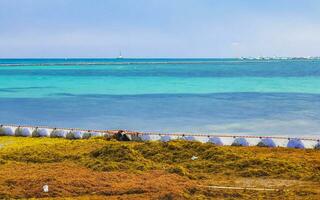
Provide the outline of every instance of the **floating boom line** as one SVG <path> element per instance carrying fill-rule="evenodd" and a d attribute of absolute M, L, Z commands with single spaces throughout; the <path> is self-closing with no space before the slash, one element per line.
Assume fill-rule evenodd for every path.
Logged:
<path fill-rule="evenodd" d="M 123 141 L 161 141 L 165 142 L 178 139 L 190 141 L 197 141 L 211 143 L 221 146 L 255 146 L 278 147 L 300 148 L 298 149 L 311 148 L 320 149 L 320 139 L 315 138 L 299 137 L 264 136 L 236 135 L 209 134 L 193 133 L 166 133 L 144 132 L 137 132 L 125 130 L 99 130 L 75 128 L 67 128 L 43 126 L 22 125 L 8 124 L 0 126 L 0 136 L 14 136 L 37 137 L 55 137 L 71 139 L 86 139 L 92 137 L 114 137 L 118 140 Z"/>

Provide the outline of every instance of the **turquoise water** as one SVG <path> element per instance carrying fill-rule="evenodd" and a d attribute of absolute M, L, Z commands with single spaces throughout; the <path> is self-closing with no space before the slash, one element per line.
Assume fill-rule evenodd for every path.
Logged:
<path fill-rule="evenodd" d="M 320 132 L 320 78 L 320 60 L 250 60 L 228 59 L 67 59 L 2 59 L 0 63 L 0 122 L 9 123 L 109 129 L 127 129 L 143 131 L 172 132 L 196 132 L 234 134 L 275 135 L 292 135 L 317 136 Z"/>

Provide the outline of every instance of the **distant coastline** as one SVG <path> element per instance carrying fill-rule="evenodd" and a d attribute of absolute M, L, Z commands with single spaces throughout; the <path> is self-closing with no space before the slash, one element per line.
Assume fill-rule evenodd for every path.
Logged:
<path fill-rule="evenodd" d="M 6 58 L 0 58 L 0 66 L 48 66 L 63 65 L 67 66 L 72 65 L 114 65 L 147 64 L 209 64 L 213 63 L 222 62 L 253 61 L 261 61 L 259 62 L 268 61 L 283 61 L 287 60 L 294 61 L 301 61 L 305 60 L 307 61 L 316 60 L 320 60 L 320 57 L 241 57 L 237 58 L 120 58 L 122 59 L 114 58 L 70 58 L 66 59 L 62 58 Z"/>

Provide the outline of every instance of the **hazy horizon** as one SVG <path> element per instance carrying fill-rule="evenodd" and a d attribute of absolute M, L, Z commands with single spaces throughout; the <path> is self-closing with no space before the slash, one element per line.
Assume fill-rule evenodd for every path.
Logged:
<path fill-rule="evenodd" d="M 270 58 L 275 59 L 280 58 L 278 59 L 285 58 L 312 58 L 316 59 L 320 58 L 320 56 L 250 56 L 230 57 L 128 57 L 122 56 L 124 57 L 120 59 L 200 59 L 198 60 L 205 59 L 237 59 L 246 58 L 250 59 L 250 58 L 254 59 L 261 58 Z M 0 60 L 13 59 L 61 59 L 59 60 L 68 59 L 119 59 L 118 56 L 114 56 L 116 57 L 6 57 L 0 57 Z"/>
<path fill-rule="evenodd" d="M 268 57 L 294 57 L 319 56 L 320 46 L 320 2 L 315 0 L 272 0 L 265 2 L 250 0 L 230 0 L 226 2 L 214 0 L 177 0 L 173 1 L 165 0 L 138 0 L 134 1 L 126 0 L 118 1 L 58 0 L 54 1 L 44 0 L 0 0 L 0 58 L 115 58 L 121 50 L 125 58 L 216 58 L 257 57 L 261 56 Z"/>

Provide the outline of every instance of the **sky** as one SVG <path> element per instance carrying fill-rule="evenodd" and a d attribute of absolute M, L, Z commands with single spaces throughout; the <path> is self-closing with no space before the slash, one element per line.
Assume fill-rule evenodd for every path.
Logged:
<path fill-rule="evenodd" d="M 0 58 L 44 58 L 117 57 L 120 50 L 124 57 L 143 58 L 207 58 L 253 56 L 320 56 L 320 0 L 314 0 L 191 0 L 35 0 L 0 0 Z"/>

